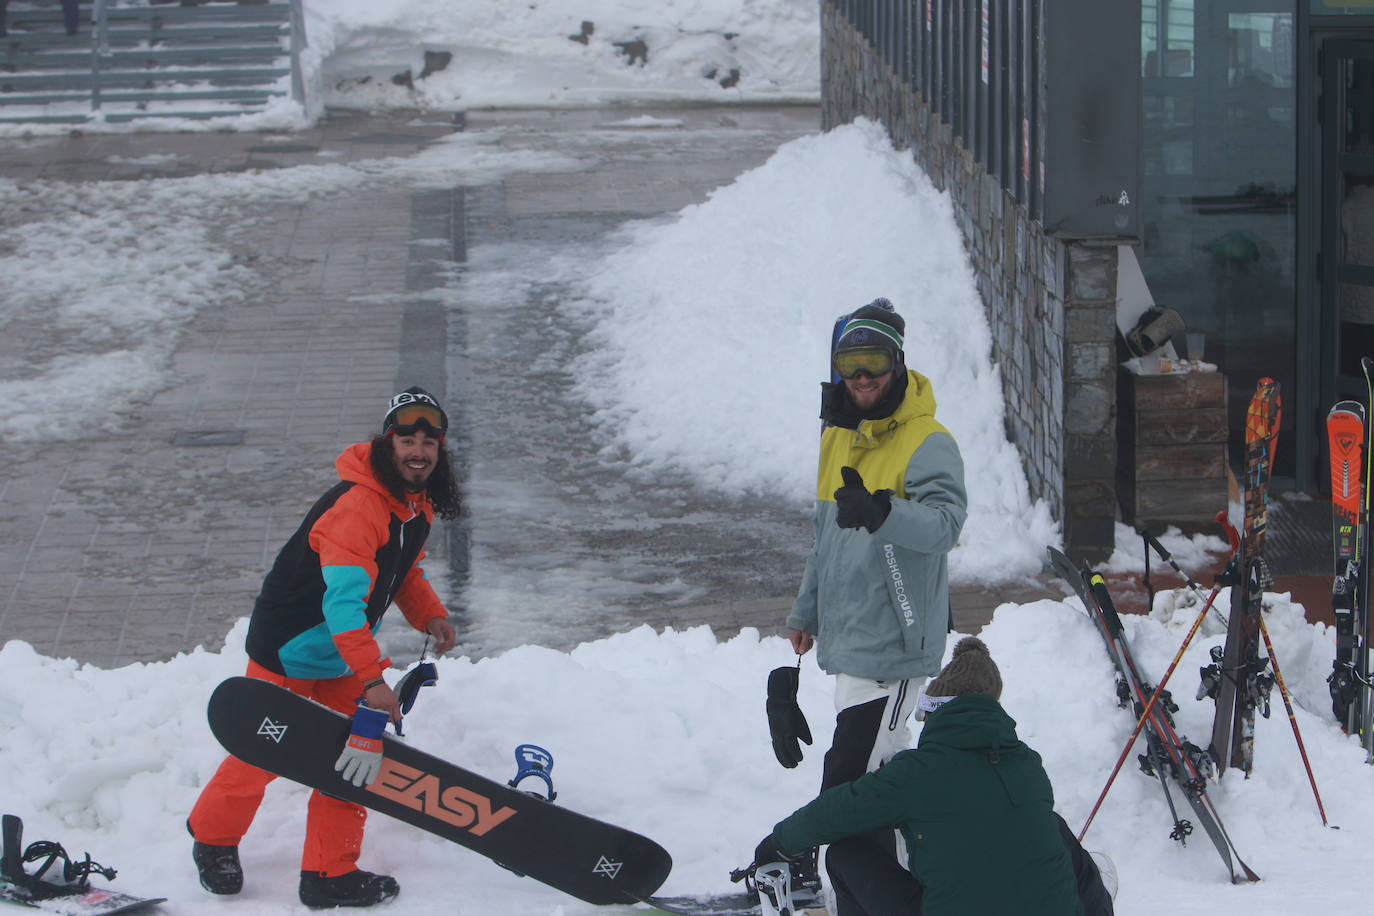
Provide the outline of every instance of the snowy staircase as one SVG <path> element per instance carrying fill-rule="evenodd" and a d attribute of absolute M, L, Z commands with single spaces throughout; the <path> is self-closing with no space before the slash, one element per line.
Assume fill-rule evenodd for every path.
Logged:
<path fill-rule="evenodd" d="M 77 34 L 68 35 L 61 0 L 9 0 L 8 34 L 0 40 L 0 122 L 50 122 L 80 124 L 98 120 L 113 122 L 162 117 L 205 119 L 262 111 L 274 97 L 303 98 L 298 55 L 305 42 L 300 0 L 181 0 L 177 3 L 131 0 L 118 6 L 111 0 L 80 0 Z"/>

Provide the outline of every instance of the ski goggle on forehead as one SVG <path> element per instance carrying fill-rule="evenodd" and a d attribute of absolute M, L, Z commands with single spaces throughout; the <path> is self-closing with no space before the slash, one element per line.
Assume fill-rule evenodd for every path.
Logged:
<path fill-rule="evenodd" d="M 876 378 L 891 371 L 895 365 L 893 352 L 886 348 L 874 347 L 841 350 L 835 353 L 833 360 L 834 369 L 841 378 L 852 379 L 863 373 Z"/>
<path fill-rule="evenodd" d="M 416 402 L 399 406 L 390 416 L 385 434 L 393 434 L 407 436 L 414 434 L 423 427 L 436 434 L 442 439 L 446 432 L 446 419 L 440 409 L 430 404 Z"/>

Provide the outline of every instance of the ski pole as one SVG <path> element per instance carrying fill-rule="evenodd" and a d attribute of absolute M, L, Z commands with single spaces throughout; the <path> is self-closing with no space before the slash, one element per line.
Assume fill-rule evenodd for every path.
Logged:
<path fill-rule="evenodd" d="M 1169 564 L 1184 581 L 1191 590 L 1200 595 L 1205 591 L 1180 565 L 1166 548 L 1152 535 L 1145 531 L 1141 531 L 1144 540 L 1165 562 Z M 1234 530 L 1229 524 L 1226 514 L 1226 510 L 1221 510 L 1214 518 L 1225 530 L 1231 543 L 1233 554 L 1238 546 L 1238 538 Z M 1218 610 L 1219 616 L 1223 623 L 1227 622 Z M 1148 549 L 1146 555 L 1148 572 Z"/>
<path fill-rule="evenodd" d="M 1301 738 L 1290 697 L 1280 670 L 1268 629 L 1261 614 L 1260 619 L 1260 628 L 1269 657 L 1294 734 L 1295 738 L 1314 796 L 1324 826 L 1329 826 L 1304 744 Z"/>
<path fill-rule="evenodd" d="M 1221 589 L 1217 585 L 1213 590 L 1187 634 L 1173 660 L 1142 710 L 1135 726 L 1089 816 L 1078 836 L 1080 844 L 1138 737 L 1164 688 L 1211 607 L 1214 599 Z"/>

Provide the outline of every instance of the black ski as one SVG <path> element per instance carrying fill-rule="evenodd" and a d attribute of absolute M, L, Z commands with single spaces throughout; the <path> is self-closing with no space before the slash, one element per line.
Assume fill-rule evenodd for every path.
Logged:
<path fill-rule="evenodd" d="M 1233 884 L 1258 881 L 1259 877 L 1240 859 L 1206 791 L 1206 778 L 1212 771 L 1211 761 L 1205 752 L 1178 734 L 1170 712 L 1178 709 L 1165 691 L 1150 709 L 1145 721 L 1146 751 L 1139 759 L 1142 771 L 1159 780 L 1174 824 L 1170 837 L 1184 844 L 1194 828 L 1191 822 L 1179 816 L 1170 787 L 1171 783 L 1179 789 L 1226 865 Z M 1095 623 L 1118 670 L 1117 696 L 1121 706 L 1130 706 L 1139 717 L 1154 691 L 1134 661 L 1121 622 L 1102 577 L 1085 565 L 1080 571 L 1062 552 L 1050 547 L 1049 554 L 1053 567 L 1074 589 Z"/>

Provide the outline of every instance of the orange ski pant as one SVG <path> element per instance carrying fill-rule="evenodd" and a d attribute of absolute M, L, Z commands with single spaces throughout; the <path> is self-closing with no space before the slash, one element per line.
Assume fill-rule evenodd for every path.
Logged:
<path fill-rule="evenodd" d="M 196 841 L 211 845 L 237 846 L 249 827 L 263 799 L 266 787 L 276 776 L 231 756 L 226 758 L 202 791 L 188 819 L 188 825 Z M 306 834 L 301 869 L 331 877 L 356 870 L 367 812 L 363 807 L 314 791 L 308 803 Z M 289 678 L 275 673 L 250 660 L 246 672 L 247 676 L 272 682 L 350 716 L 356 708 L 356 698 L 364 692 L 360 679 L 351 674 L 339 678 L 318 680 Z"/>

